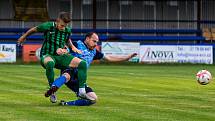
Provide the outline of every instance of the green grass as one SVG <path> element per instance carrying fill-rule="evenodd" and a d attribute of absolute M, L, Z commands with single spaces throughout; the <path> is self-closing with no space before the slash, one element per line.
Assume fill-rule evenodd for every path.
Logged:
<path fill-rule="evenodd" d="M 45 70 L 39 65 L 27 65 L 5 64 L 0 64 L 0 121 L 82 121 L 214 121 L 215 117 L 215 87 L 214 82 L 207 85 L 200 85 L 196 82 L 195 77 L 196 72 L 202 69 L 208 69 L 212 74 L 215 74 L 214 65 L 137 65 L 133 64 L 129 65 L 93 65 L 89 70 L 88 75 L 88 83 L 95 91 L 99 98 L 98 103 L 92 106 L 84 107 L 78 107 L 60 106 L 50 103 L 48 98 L 43 97 L 47 87 L 47 83 L 45 75 Z M 75 95 L 68 89 L 65 86 L 58 91 L 58 99 L 71 100 L 76 99 Z M 60 73 L 56 70 L 56 74 Z"/>

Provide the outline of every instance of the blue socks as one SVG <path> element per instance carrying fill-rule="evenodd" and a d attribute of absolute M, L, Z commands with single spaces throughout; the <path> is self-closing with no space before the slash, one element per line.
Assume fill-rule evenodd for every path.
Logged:
<path fill-rule="evenodd" d="M 66 102 L 66 105 L 71 106 L 88 106 L 94 104 L 95 102 L 89 100 L 83 99 L 79 99 L 77 100 Z"/>
<path fill-rule="evenodd" d="M 66 83 L 66 77 L 65 76 L 61 76 L 55 80 L 52 84 L 52 86 L 55 86 L 59 88 L 65 83 Z"/>
<path fill-rule="evenodd" d="M 66 105 L 71 106 L 87 106 L 91 105 L 95 103 L 95 101 L 92 101 L 84 99 L 77 99 L 79 100 L 70 101 L 66 102 Z M 61 76 L 55 80 L 52 85 L 53 86 L 55 86 L 59 88 L 64 84 L 67 82 L 65 81 L 67 81 L 65 76 Z"/>

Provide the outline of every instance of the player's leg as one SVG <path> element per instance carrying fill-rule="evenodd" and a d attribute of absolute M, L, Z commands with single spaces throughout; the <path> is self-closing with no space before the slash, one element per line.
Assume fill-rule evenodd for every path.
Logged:
<path fill-rule="evenodd" d="M 61 86 L 70 80 L 70 74 L 66 72 L 64 73 L 53 82 L 51 88 L 45 93 L 45 97 L 48 97 L 55 93 Z"/>
<path fill-rule="evenodd" d="M 50 88 L 51 86 L 54 81 L 54 68 L 56 63 L 54 58 L 52 56 L 46 55 L 48 56 L 45 56 L 41 58 L 41 62 L 42 66 L 46 69 L 46 74 Z M 57 102 L 57 98 L 55 94 L 55 93 L 50 96 L 50 100 L 52 103 L 56 103 Z"/>
<path fill-rule="evenodd" d="M 51 56 L 54 58 L 55 62 L 55 68 L 60 69 L 64 69 L 68 68 L 68 66 L 73 58 L 75 57 L 71 56 L 64 54 L 65 55 Z M 52 93 L 50 96 L 50 100 L 52 103 L 56 103 L 57 101 L 56 93 Z M 59 79 L 64 79 L 64 77 L 60 77 Z"/>
<path fill-rule="evenodd" d="M 86 92 L 85 88 L 87 76 L 87 63 L 84 61 L 76 57 L 74 57 L 71 62 L 69 66 L 75 68 L 77 67 L 78 71 L 77 77 L 79 81 L 79 96 L 84 97 L 86 97 Z"/>
<path fill-rule="evenodd" d="M 65 67 L 77 68 L 78 70 L 78 74 L 77 74 L 78 76 L 77 77 L 79 81 L 79 96 L 81 97 L 85 97 L 85 98 L 87 97 L 85 88 L 84 88 L 86 84 L 87 74 L 87 63 L 84 61 L 76 57 L 69 55 L 66 54 L 59 56 L 55 58 L 57 63 L 56 66 L 58 68 L 67 68 Z"/>
<path fill-rule="evenodd" d="M 46 71 L 46 74 L 48 81 L 50 87 L 51 85 L 54 81 L 54 73 L 55 61 L 52 57 L 48 55 L 49 56 L 45 56 L 41 58 L 41 62 L 44 67 L 45 67 Z"/>
<path fill-rule="evenodd" d="M 87 95 L 93 98 L 93 100 L 97 101 L 96 100 L 98 99 L 96 93 L 94 92 L 88 92 Z"/>

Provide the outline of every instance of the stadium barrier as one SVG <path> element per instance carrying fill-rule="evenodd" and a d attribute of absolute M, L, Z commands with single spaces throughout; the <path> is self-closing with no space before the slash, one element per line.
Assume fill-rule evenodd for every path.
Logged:
<path fill-rule="evenodd" d="M 201 42 L 205 40 L 205 37 L 201 36 L 199 36 L 202 32 L 201 30 L 193 29 L 72 29 L 72 33 L 71 38 L 73 40 L 79 40 L 84 39 L 84 35 L 78 35 L 77 33 L 81 34 L 94 31 L 100 34 L 100 39 L 101 41 L 112 40 L 117 40 L 124 41 L 122 40 L 129 41 L 137 41 L 152 40 L 165 41 L 169 40 L 184 41 L 188 40 L 189 42 L 190 40 L 197 41 L 201 41 L 198 43 L 203 43 Z M 27 28 L 0 28 L 0 33 L 4 33 L 2 34 L 0 34 L 0 40 L 16 40 L 20 37 L 22 33 L 26 32 L 29 29 Z M 27 38 L 27 39 L 32 40 L 43 40 L 43 39 L 42 35 L 32 35 Z M 162 34 L 192 34 L 190 35 L 185 35 L 187 36 L 181 35 L 159 35 Z M 154 36 L 150 36 L 140 35 L 142 34 L 150 34 L 158 34 Z M 131 34 L 141 34 L 139 35 L 129 35 Z M 123 35 L 123 34 L 127 34 L 128 35 Z M 7 33 L 9 33 L 11 34 L 5 34 Z M 12 34 L 10 33 L 14 33 L 15 34 Z M 107 35 L 110 34 L 112 35 Z"/>
<path fill-rule="evenodd" d="M 206 38 L 200 35 L 202 35 L 202 31 L 201 30 L 193 29 L 72 29 L 72 32 L 71 39 L 75 41 L 78 40 L 83 40 L 84 38 L 85 33 L 94 31 L 95 32 L 99 33 L 100 40 L 104 42 L 113 40 L 117 42 L 138 42 L 142 45 L 145 40 L 150 42 L 146 44 L 155 44 L 152 42 L 157 41 L 165 45 L 167 41 L 172 41 L 170 42 L 178 41 L 174 43 L 177 44 L 181 44 L 182 41 L 186 42 L 190 44 L 194 44 L 199 45 L 204 44 L 205 39 Z M 0 37 L 1 43 L 4 42 L 13 42 L 15 43 L 20 36 L 30 28 L 0 28 Z M 24 61 L 24 62 L 28 62 L 37 60 L 35 55 L 36 51 L 35 49 L 33 50 L 23 51 L 25 50 L 21 47 L 17 46 L 17 57 L 23 56 L 22 57 Z M 34 34 L 28 37 L 28 42 L 27 40 L 26 44 L 41 44 L 43 39 L 43 37 L 42 33 L 38 33 L 40 34 Z M 24 57 L 22 53 L 29 53 L 27 54 L 23 54 L 28 56 Z"/>
<path fill-rule="evenodd" d="M 75 29 L 71 29 L 72 33 L 85 33 L 93 31 L 99 33 L 116 33 L 114 34 L 119 33 L 117 34 L 122 33 L 127 33 L 125 34 L 134 33 L 165 33 L 172 34 L 177 33 L 192 34 L 192 33 L 195 34 L 201 34 L 202 31 L 197 29 L 77 29 L 73 28 Z M 3 33 L 21 33 L 25 32 L 30 28 L 0 28 L 0 32 Z"/>
<path fill-rule="evenodd" d="M 128 40 L 126 41 L 130 40 L 130 41 L 134 40 L 138 41 L 147 40 L 159 40 L 163 41 L 170 40 L 199 40 L 204 41 L 205 39 L 204 37 L 198 36 L 131 36 L 121 35 L 111 36 L 101 35 L 99 36 L 100 40 L 111 40 L 115 39 L 120 40 Z M 0 35 L 0 40 L 16 40 L 22 35 Z M 27 38 L 27 39 L 32 40 L 43 40 L 43 36 L 41 35 L 32 35 L 28 37 Z M 71 39 L 74 40 L 80 40 L 84 39 L 84 36 L 82 35 L 71 35 Z"/>

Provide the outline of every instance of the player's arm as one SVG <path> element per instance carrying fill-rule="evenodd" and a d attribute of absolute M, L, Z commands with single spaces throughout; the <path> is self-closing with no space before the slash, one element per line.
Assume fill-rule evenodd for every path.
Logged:
<path fill-rule="evenodd" d="M 81 54 L 82 52 L 73 45 L 75 44 L 73 44 L 71 39 L 69 39 L 68 42 L 69 47 L 71 48 L 73 52 Z"/>
<path fill-rule="evenodd" d="M 28 36 L 36 32 L 43 32 L 49 29 L 51 25 L 52 27 L 53 23 L 54 22 L 47 22 L 43 23 L 37 26 L 30 29 L 19 38 L 17 42 L 18 44 L 22 44 Z"/>
<path fill-rule="evenodd" d="M 136 54 L 138 53 L 132 53 L 132 54 L 125 56 L 118 56 L 106 55 L 104 56 L 104 60 L 111 62 L 120 62 L 127 61 L 132 58 L 138 55 Z"/>
<path fill-rule="evenodd" d="M 127 61 L 132 58 L 138 55 L 136 54 L 138 53 L 133 53 L 127 56 L 117 56 L 105 55 L 99 51 L 97 50 L 96 49 L 96 54 L 93 59 L 94 60 L 103 60 L 111 62 L 120 62 Z"/>
<path fill-rule="evenodd" d="M 17 42 L 18 44 L 22 44 L 28 36 L 36 32 L 37 32 L 37 28 L 35 27 L 34 27 L 30 29 L 19 38 Z"/>

